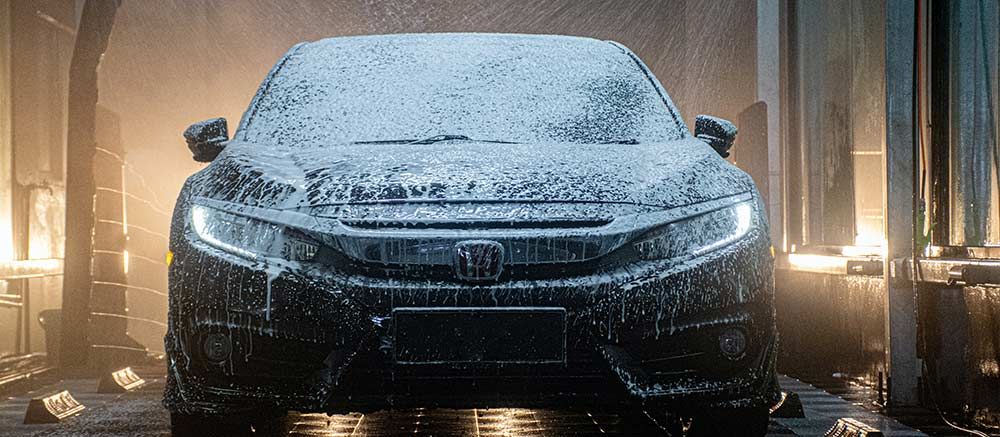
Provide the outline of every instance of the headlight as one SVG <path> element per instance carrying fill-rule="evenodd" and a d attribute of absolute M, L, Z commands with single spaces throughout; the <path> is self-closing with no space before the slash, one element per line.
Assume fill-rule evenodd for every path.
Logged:
<path fill-rule="evenodd" d="M 752 204 L 748 201 L 725 208 L 702 214 L 665 225 L 646 234 L 633 244 L 640 257 L 647 260 L 666 259 L 690 255 L 696 256 L 715 250 L 732 243 L 746 235 L 750 228 L 752 220 Z"/>
<path fill-rule="evenodd" d="M 319 247 L 304 234 L 294 229 L 200 205 L 193 205 L 191 209 L 191 223 L 195 232 L 201 240 L 210 245 L 233 254 L 254 260 L 263 257 L 274 257 L 297 261 L 308 261 L 314 258 Z"/>

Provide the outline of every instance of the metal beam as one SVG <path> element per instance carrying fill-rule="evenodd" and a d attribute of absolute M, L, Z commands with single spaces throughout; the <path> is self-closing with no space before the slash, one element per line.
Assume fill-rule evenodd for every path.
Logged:
<path fill-rule="evenodd" d="M 889 392 L 889 406 L 917 405 L 918 400 L 918 382 L 920 367 L 916 351 L 917 341 L 915 284 L 901 275 L 892 275 L 892 268 L 906 268 L 904 263 L 914 255 L 914 213 L 918 199 L 914 181 L 917 161 L 914 131 L 914 62 L 916 7 L 914 0 L 888 0 L 886 7 L 885 70 L 886 92 L 886 140 L 884 154 L 885 173 L 884 182 L 885 233 L 887 240 L 887 259 L 895 261 L 885 263 L 886 292 L 885 327 L 887 350 L 886 360 L 890 379 Z"/>
<path fill-rule="evenodd" d="M 882 276 L 884 269 L 884 264 L 882 259 L 878 257 L 862 256 L 850 256 L 798 253 L 778 255 L 775 260 L 775 269 L 780 270 L 785 270 L 797 272 L 816 273 L 829 275 Z"/>
<path fill-rule="evenodd" d="M 949 286 L 969 286 L 984 285 L 996 287 L 1000 285 L 1000 260 L 959 258 L 923 258 L 914 263 L 908 260 L 901 263 L 904 268 L 898 269 L 894 272 L 894 276 L 899 276 L 903 279 L 924 283 L 945 284 Z"/>
<path fill-rule="evenodd" d="M 786 56 L 782 64 L 783 68 L 780 75 L 783 106 L 781 110 L 782 140 L 782 171 L 783 223 L 784 235 L 779 246 L 783 252 L 789 252 L 793 246 L 804 243 L 804 220 L 805 202 L 803 190 L 803 168 L 801 123 L 800 119 L 800 79 L 799 42 L 797 37 L 798 21 L 798 6 L 795 0 L 784 0 L 781 19 L 782 35 L 780 42 L 782 51 Z"/>
<path fill-rule="evenodd" d="M 63 275 L 63 259 L 52 259 L 40 259 L 5 261 L 0 261 L 0 281 L 55 276 Z"/>

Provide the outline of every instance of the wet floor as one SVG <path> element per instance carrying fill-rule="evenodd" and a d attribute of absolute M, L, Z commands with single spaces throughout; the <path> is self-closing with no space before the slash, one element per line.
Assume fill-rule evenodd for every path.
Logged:
<path fill-rule="evenodd" d="M 398 436 L 403 435 L 426 436 L 600 436 L 615 435 L 624 436 L 665 435 L 657 423 L 641 412 L 628 413 L 600 411 L 545 409 L 414 409 L 363 414 L 334 415 L 293 413 L 289 416 L 290 436 Z M 160 403 L 164 379 L 160 368 L 140 369 L 140 374 L 148 383 L 138 390 L 120 395 L 96 393 L 97 381 L 93 379 L 53 380 L 32 392 L 0 399 L 0 436 L 11 437 L 44 436 L 98 436 L 105 437 L 150 436 L 169 437 L 169 416 Z M 803 402 L 806 418 L 772 418 L 769 430 L 771 436 L 798 435 L 821 436 L 841 417 L 852 417 L 876 427 L 889 436 L 916 436 L 925 435 L 893 420 L 794 379 L 781 377 L 782 386 L 798 393 Z M 22 422 L 29 399 L 60 390 L 69 390 L 86 408 L 82 413 L 59 424 L 25 426 Z"/>
<path fill-rule="evenodd" d="M 641 416 L 625 418 L 617 414 L 576 411 L 522 409 L 505 409 L 419 410 L 328 416 L 321 414 L 293 415 L 290 436 L 392 436 L 404 435 L 498 437 L 503 436 L 581 436 L 614 435 L 663 435 L 662 430 L 648 418 Z"/>

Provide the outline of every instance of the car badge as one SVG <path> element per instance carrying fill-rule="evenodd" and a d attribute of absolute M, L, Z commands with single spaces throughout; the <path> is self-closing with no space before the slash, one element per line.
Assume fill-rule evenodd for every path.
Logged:
<path fill-rule="evenodd" d="M 459 280 L 474 282 L 485 282 L 497 280 L 502 272 L 504 257 L 504 246 L 498 242 L 489 240 L 469 240 L 456 243 L 454 250 L 454 268 L 456 276 Z"/>

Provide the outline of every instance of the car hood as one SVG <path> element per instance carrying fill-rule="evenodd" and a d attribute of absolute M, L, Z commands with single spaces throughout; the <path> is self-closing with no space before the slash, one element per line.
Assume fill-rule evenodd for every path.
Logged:
<path fill-rule="evenodd" d="M 752 183 L 748 176 L 721 158 L 709 146 L 698 140 L 688 139 L 652 144 L 509 144 L 474 142 L 456 142 L 429 144 L 351 144 L 306 148 L 231 142 L 213 163 L 191 178 L 188 185 L 191 195 L 251 206 L 278 209 L 309 209 L 351 204 L 440 202 L 445 201 L 468 202 L 614 203 L 663 208 L 672 208 L 751 191 Z"/>

